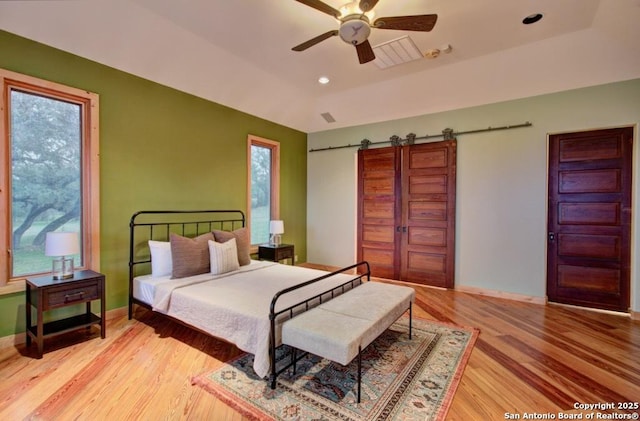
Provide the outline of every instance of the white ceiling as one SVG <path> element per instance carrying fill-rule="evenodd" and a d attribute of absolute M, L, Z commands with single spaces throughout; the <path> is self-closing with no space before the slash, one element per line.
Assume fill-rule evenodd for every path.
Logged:
<path fill-rule="evenodd" d="M 375 8 L 376 17 L 436 13 L 439 18 L 433 31 L 425 33 L 373 29 L 369 41 L 374 45 L 409 34 L 421 52 L 451 44 L 453 52 L 381 70 L 372 63 L 359 65 L 354 48 L 335 36 L 303 52 L 290 51 L 293 46 L 339 26 L 332 17 L 292 0 L 102 0 L 50 1 L 0 1 L 0 29 L 5 30 L 225 105 L 306 132 L 312 132 L 413 116 L 640 77 L 640 0 L 381 0 Z M 545 17 L 534 25 L 522 25 L 522 18 L 539 11 Z M 328 124 L 319 114 L 329 112 L 337 122 Z M 316 82 L 319 76 L 329 76 L 331 84 L 323 86 Z M 325 0 L 336 9 L 346 0 Z"/>

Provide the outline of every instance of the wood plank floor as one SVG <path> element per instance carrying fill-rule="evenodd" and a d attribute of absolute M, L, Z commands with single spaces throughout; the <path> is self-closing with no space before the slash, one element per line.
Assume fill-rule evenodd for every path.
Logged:
<path fill-rule="evenodd" d="M 452 420 L 471 420 L 526 419 L 525 413 L 563 415 L 594 412 L 574 409 L 575 404 L 594 404 L 640 402 L 640 324 L 622 316 L 551 305 L 546 306 L 416 286 L 417 300 L 414 316 L 480 328 L 481 332 L 447 417 Z M 120 316 L 107 321 L 107 338 L 101 341 L 98 329 L 74 332 L 45 340 L 45 358 L 35 359 L 35 344 L 27 350 L 24 344 L 0 349 L 0 420 L 36 419 L 41 420 L 180 420 L 244 420 L 242 416 L 199 387 L 191 386 L 191 377 L 217 367 L 240 353 L 234 346 L 184 327 L 140 308 L 133 321 Z M 636 411 L 615 411 L 631 414 Z"/>

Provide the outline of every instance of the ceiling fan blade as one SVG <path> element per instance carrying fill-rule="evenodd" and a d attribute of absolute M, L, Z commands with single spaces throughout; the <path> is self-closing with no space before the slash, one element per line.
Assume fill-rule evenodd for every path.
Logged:
<path fill-rule="evenodd" d="M 406 16 L 390 17 L 383 17 L 376 19 L 373 25 L 375 28 L 382 29 L 404 30 L 409 31 L 422 31 L 427 32 L 432 30 L 437 20 L 437 14 L 429 14 L 427 15 Z"/>
<path fill-rule="evenodd" d="M 374 8 L 378 2 L 380 0 L 360 0 L 359 7 L 362 12 L 367 12 Z"/>
<path fill-rule="evenodd" d="M 356 45 L 356 48 L 360 64 L 364 64 L 371 61 L 375 60 L 375 55 L 373 50 L 368 40 L 365 40 L 363 43 Z"/>
<path fill-rule="evenodd" d="M 300 44 L 291 49 L 298 52 L 303 51 L 329 38 L 338 35 L 338 30 L 331 30 L 314 38 Z"/>
<path fill-rule="evenodd" d="M 339 19 L 341 15 L 340 11 L 330 6 L 319 0 L 295 0 L 310 7 L 332 16 Z"/>

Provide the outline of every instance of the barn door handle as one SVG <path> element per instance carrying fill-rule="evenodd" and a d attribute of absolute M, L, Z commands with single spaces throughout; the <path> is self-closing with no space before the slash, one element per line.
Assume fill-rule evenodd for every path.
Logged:
<path fill-rule="evenodd" d="M 549 232 L 548 235 L 549 241 L 552 242 L 555 240 L 555 233 L 553 232 Z"/>

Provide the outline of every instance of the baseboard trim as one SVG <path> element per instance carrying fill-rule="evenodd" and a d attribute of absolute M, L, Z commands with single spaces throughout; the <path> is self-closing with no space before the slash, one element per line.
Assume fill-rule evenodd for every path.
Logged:
<path fill-rule="evenodd" d="M 630 314 L 632 320 L 636 321 L 640 321 L 640 312 L 637 312 L 631 311 Z"/>
<path fill-rule="evenodd" d="M 540 297 L 530 296 L 522 294 L 510 293 L 502 291 L 486 289 L 468 286 L 456 286 L 454 290 L 461 292 L 484 296 L 507 299 L 517 301 L 530 303 L 544 305 L 547 303 L 546 297 Z"/>
<path fill-rule="evenodd" d="M 108 310 L 106 313 L 106 319 L 107 321 L 115 318 L 123 316 L 128 314 L 128 306 L 123 306 L 125 307 L 114 308 L 116 309 Z"/>
<path fill-rule="evenodd" d="M 23 331 L 22 333 L 15 334 L 7 336 L 1 337 L 0 340 L 0 348 L 4 348 L 17 345 L 22 344 L 26 342 L 26 335 Z"/>

